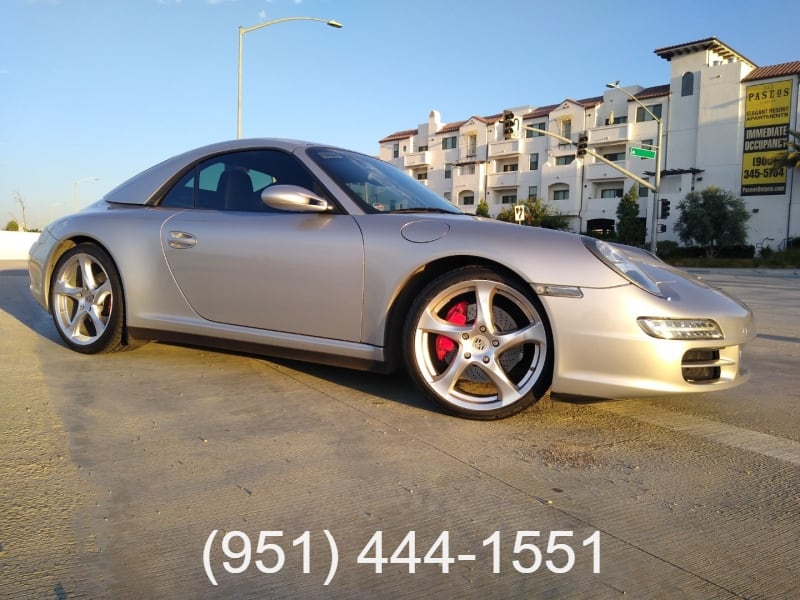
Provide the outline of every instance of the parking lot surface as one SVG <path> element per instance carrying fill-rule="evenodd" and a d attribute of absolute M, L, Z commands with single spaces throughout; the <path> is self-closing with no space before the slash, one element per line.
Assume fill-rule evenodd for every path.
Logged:
<path fill-rule="evenodd" d="M 402 374 L 387 376 L 155 343 L 114 355 L 84 356 L 65 349 L 47 314 L 32 302 L 24 262 L 0 262 L 0 586 L 0 598 L 513 598 L 800 598 L 800 416 L 797 366 L 800 347 L 800 278 L 796 272 L 708 271 L 700 275 L 738 295 L 755 310 L 759 335 L 744 351 L 753 379 L 733 391 L 687 396 L 600 402 L 549 397 L 516 417 L 488 424 L 446 416 L 424 401 Z"/>

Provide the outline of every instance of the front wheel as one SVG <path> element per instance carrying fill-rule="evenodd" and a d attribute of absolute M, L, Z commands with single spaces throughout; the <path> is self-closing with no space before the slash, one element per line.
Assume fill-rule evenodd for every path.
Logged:
<path fill-rule="evenodd" d="M 123 348 L 123 330 L 124 310 L 122 289 L 119 276 L 111 258 L 102 248 L 90 243 L 84 243 L 70 249 L 60 257 L 54 270 L 51 285 L 51 307 L 53 319 L 59 334 L 71 349 L 86 354 L 117 351 Z"/>
<path fill-rule="evenodd" d="M 545 394 L 552 380 L 553 360 L 552 336 L 543 307 L 532 291 L 515 280 L 481 267 L 472 266 L 462 268 L 439 277 L 425 288 L 413 305 L 404 329 L 404 353 L 407 367 L 414 381 L 426 396 L 449 412 L 464 417 L 486 420 L 508 417 L 521 411 Z"/>

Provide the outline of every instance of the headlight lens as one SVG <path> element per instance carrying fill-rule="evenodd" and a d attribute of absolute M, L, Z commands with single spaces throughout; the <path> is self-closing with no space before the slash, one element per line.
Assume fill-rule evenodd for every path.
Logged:
<path fill-rule="evenodd" d="M 659 297 L 664 297 L 656 282 L 651 278 L 630 258 L 609 243 L 589 237 L 583 237 L 583 241 L 586 247 L 599 259 L 612 269 L 642 289 Z"/>
<path fill-rule="evenodd" d="M 725 338 L 719 326 L 713 319 L 679 319 L 661 318 L 639 317 L 636 322 L 650 336 L 661 339 L 686 340 L 716 340 Z"/>

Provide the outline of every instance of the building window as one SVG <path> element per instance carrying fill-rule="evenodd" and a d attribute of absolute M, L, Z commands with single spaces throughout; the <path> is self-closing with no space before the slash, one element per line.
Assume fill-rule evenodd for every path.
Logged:
<path fill-rule="evenodd" d="M 601 198 L 623 198 L 623 188 L 613 188 L 611 189 L 605 189 L 601 190 Z"/>
<path fill-rule="evenodd" d="M 452 167 L 450 164 L 446 164 L 448 165 L 445 165 L 444 174 L 444 178 L 447 179 L 451 179 L 452 177 Z"/>
<path fill-rule="evenodd" d="M 555 164 L 558 165 L 568 165 L 572 163 L 575 159 L 575 155 L 564 155 L 556 157 Z"/>
<path fill-rule="evenodd" d="M 592 234 L 590 235 L 601 237 L 607 237 L 613 235 L 614 231 L 614 219 L 590 219 L 587 223 L 587 233 Z"/>
<path fill-rule="evenodd" d="M 392 147 L 392 154 L 393 158 L 398 158 L 399 156 L 399 143 L 394 143 Z"/>
<path fill-rule="evenodd" d="M 448 201 L 449 203 L 451 200 L 451 192 L 444 192 L 443 195 L 444 199 Z"/>
<path fill-rule="evenodd" d="M 423 152 L 428 150 L 428 146 L 426 145 L 421 145 L 423 146 L 418 146 L 417 151 L 418 152 Z"/>
<path fill-rule="evenodd" d="M 421 171 L 416 173 L 416 179 L 420 181 L 423 181 L 428 179 L 428 175 L 427 171 Z"/>
<path fill-rule="evenodd" d="M 565 189 L 561 190 L 554 190 L 553 195 L 553 200 L 568 200 L 569 198 L 569 191 L 568 189 Z"/>
<path fill-rule="evenodd" d="M 460 167 L 460 174 L 463 175 L 474 175 L 475 173 L 475 165 L 473 164 L 469 164 L 471 165 L 467 165 Z"/>
<path fill-rule="evenodd" d="M 646 106 L 649 112 L 645 110 L 645 107 L 638 107 L 636 115 L 636 122 L 650 121 L 654 120 L 653 115 L 660 119 L 662 111 L 662 104 L 656 104 L 654 105 Z M 652 115 L 649 113 L 653 113 Z"/>
<path fill-rule="evenodd" d="M 474 196 L 470 195 L 468 196 L 463 196 L 461 202 L 462 206 L 470 206 L 474 205 Z"/>
<path fill-rule="evenodd" d="M 529 199 L 533 199 L 538 197 L 538 186 L 529 186 L 528 191 L 528 197 Z"/>
<path fill-rule="evenodd" d="M 514 172 L 518 171 L 518 164 L 516 163 L 509 163 L 511 164 L 506 164 L 502 165 L 502 172 Z"/>
<path fill-rule="evenodd" d="M 638 188 L 638 194 L 640 198 L 644 198 L 648 197 L 649 193 L 649 189 L 648 188 L 641 185 L 639 185 Z"/>
<path fill-rule="evenodd" d="M 466 156 L 469 158 L 473 158 L 476 156 L 477 146 L 477 137 L 475 134 L 467 135 L 467 145 Z"/>
<path fill-rule="evenodd" d="M 692 72 L 687 72 L 682 76 L 681 89 L 681 96 L 689 96 L 693 95 L 694 81 L 694 76 Z"/>
<path fill-rule="evenodd" d="M 507 195 L 503 195 L 501 198 L 501 204 L 515 204 L 517 200 L 517 198 L 516 194 L 511 194 Z"/>
<path fill-rule="evenodd" d="M 612 153 L 603 154 L 603 157 L 610 161 L 615 162 L 624 162 L 626 158 L 626 154 L 623 152 L 618 152 Z"/>
<path fill-rule="evenodd" d="M 530 165 L 529 167 L 531 171 L 533 171 L 538 170 L 539 166 L 539 154 L 537 153 L 532 153 L 530 156 Z"/>
<path fill-rule="evenodd" d="M 457 136 L 447 137 L 442 139 L 442 149 L 445 150 L 449 149 L 453 149 L 457 147 Z"/>
<path fill-rule="evenodd" d="M 561 128 L 561 137 L 571 138 L 571 119 L 565 119 L 560 122 Z"/>
<path fill-rule="evenodd" d="M 529 129 L 526 129 L 526 138 L 540 137 L 540 136 L 545 135 Z M 545 121 L 540 123 L 535 123 L 528 126 L 534 129 L 544 131 L 546 125 Z"/>

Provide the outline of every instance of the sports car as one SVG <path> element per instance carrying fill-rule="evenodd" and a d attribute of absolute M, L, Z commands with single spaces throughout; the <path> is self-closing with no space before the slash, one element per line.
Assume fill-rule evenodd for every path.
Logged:
<path fill-rule="evenodd" d="M 516 414 L 548 392 L 605 398 L 617 398 L 725 390 L 748 379 L 741 361 L 742 346 L 755 336 L 754 317 L 746 305 L 640 249 L 608 243 L 582 235 L 511 224 L 466 214 L 402 171 L 375 158 L 340 148 L 294 140 L 256 139 L 217 143 L 172 157 L 127 180 L 92 205 L 47 226 L 29 252 L 30 289 L 37 302 L 52 315 L 55 327 L 68 348 L 86 354 L 115 351 L 149 340 L 196 345 L 387 372 L 404 368 L 422 393 L 449 413 L 474 419 L 496 419 Z"/>

